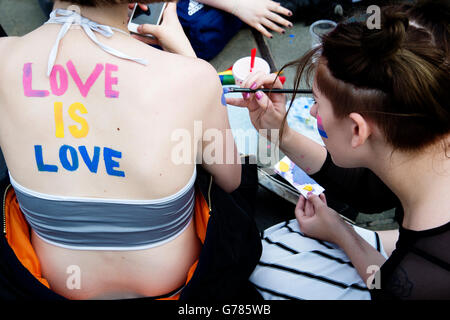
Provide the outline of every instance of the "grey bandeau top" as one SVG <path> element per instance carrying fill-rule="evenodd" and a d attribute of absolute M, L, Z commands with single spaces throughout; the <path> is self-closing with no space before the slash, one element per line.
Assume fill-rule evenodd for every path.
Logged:
<path fill-rule="evenodd" d="M 175 194 L 167 197 L 155 200 L 128 200 L 66 197 L 43 194 L 28 189 L 20 185 L 10 176 L 11 183 L 15 190 L 20 207 L 28 223 L 38 236 L 47 242 L 61 247 L 78 250 L 138 250 L 152 248 L 171 241 L 181 234 L 188 227 L 193 215 L 195 198 L 194 185 L 196 174 L 195 170 L 188 184 Z"/>

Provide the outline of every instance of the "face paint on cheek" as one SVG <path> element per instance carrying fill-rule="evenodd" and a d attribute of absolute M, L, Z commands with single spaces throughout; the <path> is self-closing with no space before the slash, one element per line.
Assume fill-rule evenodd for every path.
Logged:
<path fill-rule="evenodd" d="M 324 129 L 321 117 L 317 114 L 316 118 L 317 120 L 317 125 L 319 133 L 322 137 L 328 139 L 328 137 Z"/>

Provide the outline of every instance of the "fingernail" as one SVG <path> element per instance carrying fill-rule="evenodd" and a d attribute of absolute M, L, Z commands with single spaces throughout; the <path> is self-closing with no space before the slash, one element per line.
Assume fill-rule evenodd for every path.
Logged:
<path fill-rule="evenodd" d="M 282 30 L 282 34 L 285 34 L 285 30 Z"/>
<path fill-rule="evenodd" d="M 255 82 L 251 85 L 250 89 L 254 90 L 255 88 L 256 90 L 257 84 L 256 82 Z"/>
<path fill-rule="evenodd" d="M 137 28 L 137 31 L 140 32 L 142 31 L 142 27 L 140 24 Z"/>
<path fill-rule="evenodd" d="M 313 195 L 313 191 L 312 193 L 311 191 L 307 193 L 308 198 Z"/>
<path fill-rule="evenodd" d="M 258 90 L 255 94 L 256 98 L 259 100 L 263 97 L 263 93 L 259 91 Z"/>
<path fill-rule="evenodd" d="M 243 97 L 244 99 L 248 99 L 249 97 L 249 93 L 243 93 Z"/>

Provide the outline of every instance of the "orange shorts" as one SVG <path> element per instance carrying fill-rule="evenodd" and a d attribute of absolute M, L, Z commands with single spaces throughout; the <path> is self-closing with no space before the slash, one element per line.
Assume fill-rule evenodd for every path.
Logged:
<path fill-rule="evenodd" d="M 31 244 L 30 235 L 30 228 L 21 211 L 18 203 L 14 189 L 10 187 L 7 192 L 5 198 L 5 202 L 4 212 L 5 216 L 4 226 L 6 233 L 6 238 L 8 243 L 21 263 L 37 280 L 50 289 L 48 281 L 42 277 L 41 267 L 37 256 Z M 210 215 L 209 207 L 201 192 L 196 190 L 195 198 L 194 221 L 197 235 L 203 244 L 205 240 L 206 230 Z M 186 284 L 190 281 L 196 269 L 198 260 L 191 266 L 187 276 Z M 161 300 L 178 300 L 180 296 L 180 292 L 172 297 L 160 299 Z"/>

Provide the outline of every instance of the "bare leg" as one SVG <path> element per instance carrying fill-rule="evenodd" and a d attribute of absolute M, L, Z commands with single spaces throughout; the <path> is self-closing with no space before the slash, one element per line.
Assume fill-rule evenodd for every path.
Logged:
<path fill-rule="evenodd" d="M 380 237 L 381 240 L 385 251 L 389 258 L 390 254 L 391 255 L 395 248 L 399 235 L 399 230 L 397 229 L 393 229 L 395 230 L 390 230 L 376 231 Z"/>

